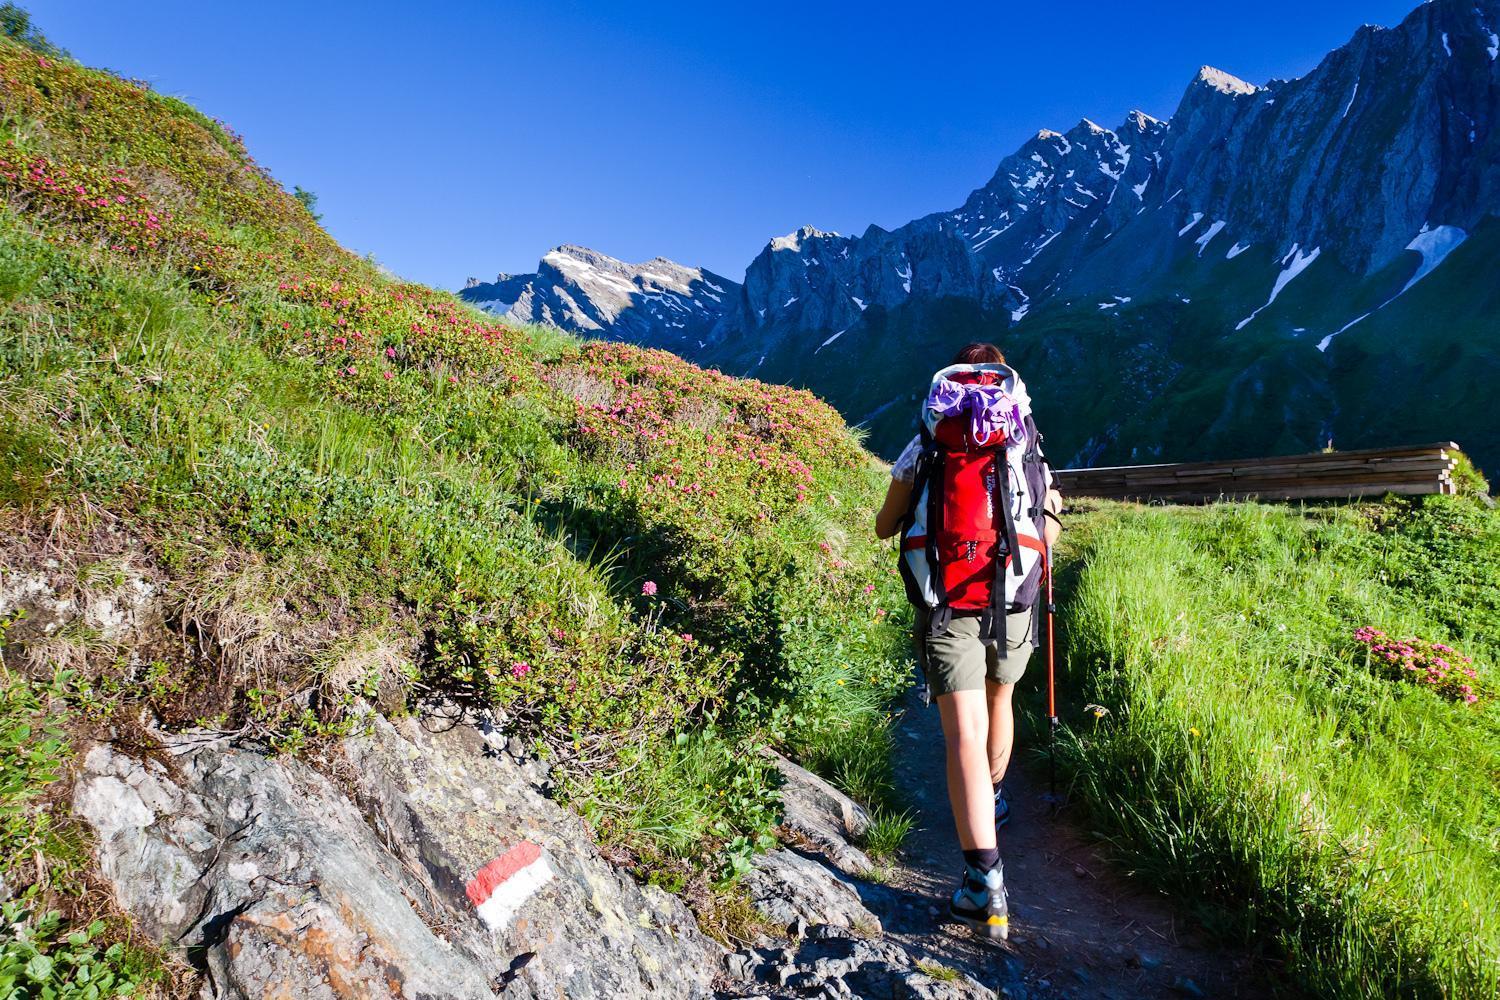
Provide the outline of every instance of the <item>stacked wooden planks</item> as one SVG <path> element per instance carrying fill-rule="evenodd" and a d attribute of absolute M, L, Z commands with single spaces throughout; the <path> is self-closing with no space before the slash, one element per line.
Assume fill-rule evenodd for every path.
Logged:
<path fill-rule="evenodd" d="M 1454 493 L 1452 476 L 1460 449 L 1452 441 L 1422 446 L 1311 454 L 1233 461 L 1127 466 L 1057 471 L 1058 487 L 1065 495 L 1191 503 L 1209 502 L 1220 499 L 1339 499 L 1378 496 L 1388 493 L 1409 494 Z"/>

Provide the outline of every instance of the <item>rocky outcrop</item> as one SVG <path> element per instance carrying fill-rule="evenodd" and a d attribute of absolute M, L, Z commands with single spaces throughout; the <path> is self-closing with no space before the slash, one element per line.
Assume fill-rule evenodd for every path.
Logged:
<path fill-rule="evenodd" d="M 825 855 L 834 866 L 843 871 L 858 875 L 867 874 L 873 867 L 871 859 L 853 844 L 867 832 L 871 821 L 865 809 L 830 783 L 778 754 L 772 754 L 774 761 L 783 778 L 781 792 L 784 825 L 805 840 L 808 846 Z"/>
<path fill-rule="evenodd" d="M 871 1000 L 991 1000 L 998 994 L 967 975 L 933 962 L 921 962 L 896 942 L 874 940 L 844 933 L 836 928 L 821 925 L 808 928 L 807 936 L 797 948 L 750 948 L 730 955 L 726 963 L 732 983 L 754 984 L 751 995 L 787 997 L 864 998 Z"/>
<path fill-rule="evenodd" d="M 304 763 L 190 738 L 169 739 L 169 761 L 138 761 L 101 745 L 88 754 L 74 789 L 74 810 L 97 834 L 99 867 L 143 932 L 177 946 L 208 975 L 203 995 L 217 998 L 308 997 L 438 998 L 708 996 L 722 950 L 703 936 L 682 902 L 654 888 L 638 886 L 599 857 L 579 819 L 540 794 L 535 766 L 493 750 L 473 726 L 451 719 L 439 733 L 411 718 L 392 723 L 374 716 L 369 735 L 346 741 L 328 765 L 338 782 Z M 503 871 L 519 846 L 525 863 Z"/>

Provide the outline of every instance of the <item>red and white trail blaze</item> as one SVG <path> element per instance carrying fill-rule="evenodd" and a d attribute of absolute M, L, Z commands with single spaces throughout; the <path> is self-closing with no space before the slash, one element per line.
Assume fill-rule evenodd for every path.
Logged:
<path fill-rule="evenodd" d="M 554 874 L 546 856 L 539 846 L 529 841 L 521 841 L 482 868 L 468 884 L 466 891 L 479 916 L 489 928 L 498 930 L 508 925 L 521 905 L 538 891 Z"/>

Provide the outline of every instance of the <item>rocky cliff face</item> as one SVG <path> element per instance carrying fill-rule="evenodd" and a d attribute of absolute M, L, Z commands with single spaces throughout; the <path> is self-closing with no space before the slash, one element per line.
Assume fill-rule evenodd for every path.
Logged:
<path fill-rule="evenodd" d="M 910 431 L 913 372 L 931 369 L 965 339 L 997 339 L 1029 379 L 1056 458 L 1081 463 L 1234 455 L 1454 437 L 1489 465 L 1500 463 L 1500 419 L 1455 402 L 1500 374 L 1500 325 L 1494 267 L 1500 192 L 1500 0 L 1434 0 L 1391 29 L 1365 25 L 1303 78 L 1255 85 L 1206 66 L 1194 77 L 1169 123 L 1135 112 L 1114 130 L 1084 120 L 1063 134 L 1044 129 L 1012 155 L 957 209 L 851 238 L 805 229 L 771 241 L 748 268 L 744 284 L 690 358 L 812 388 L 869 427 L 877 450 L 894 451 Z M 1420 390 L 1394 397 L 1387 391 L 1392 350 L 1402 371 L 1418 376 Z"/>

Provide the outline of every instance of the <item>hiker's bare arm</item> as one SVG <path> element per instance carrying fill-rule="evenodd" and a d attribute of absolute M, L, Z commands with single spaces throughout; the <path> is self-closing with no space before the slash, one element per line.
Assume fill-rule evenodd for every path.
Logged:
<path fill-rule="evenodd" d="M 875 525 L 876 536 L 881 539 L 886 539 L 898 534 L 903 517 L 907 511 L 913 484 L 892 478 L 883 505 L 877 515 Z"/>
<path fill-rule="evenodd" d="M 1044 529 L 1046 543 L 1049 547 L 1054 545 L 1061 531 L 1061 525 L 1059 521 L 1049 517 L 1044 520 Z M 1062 499 L 1060 493 L 1054 489 L 1050 489 L 1044 500 L 1044 507 L 1055 515 L 1060 516 L 1062 509 Z"/>

